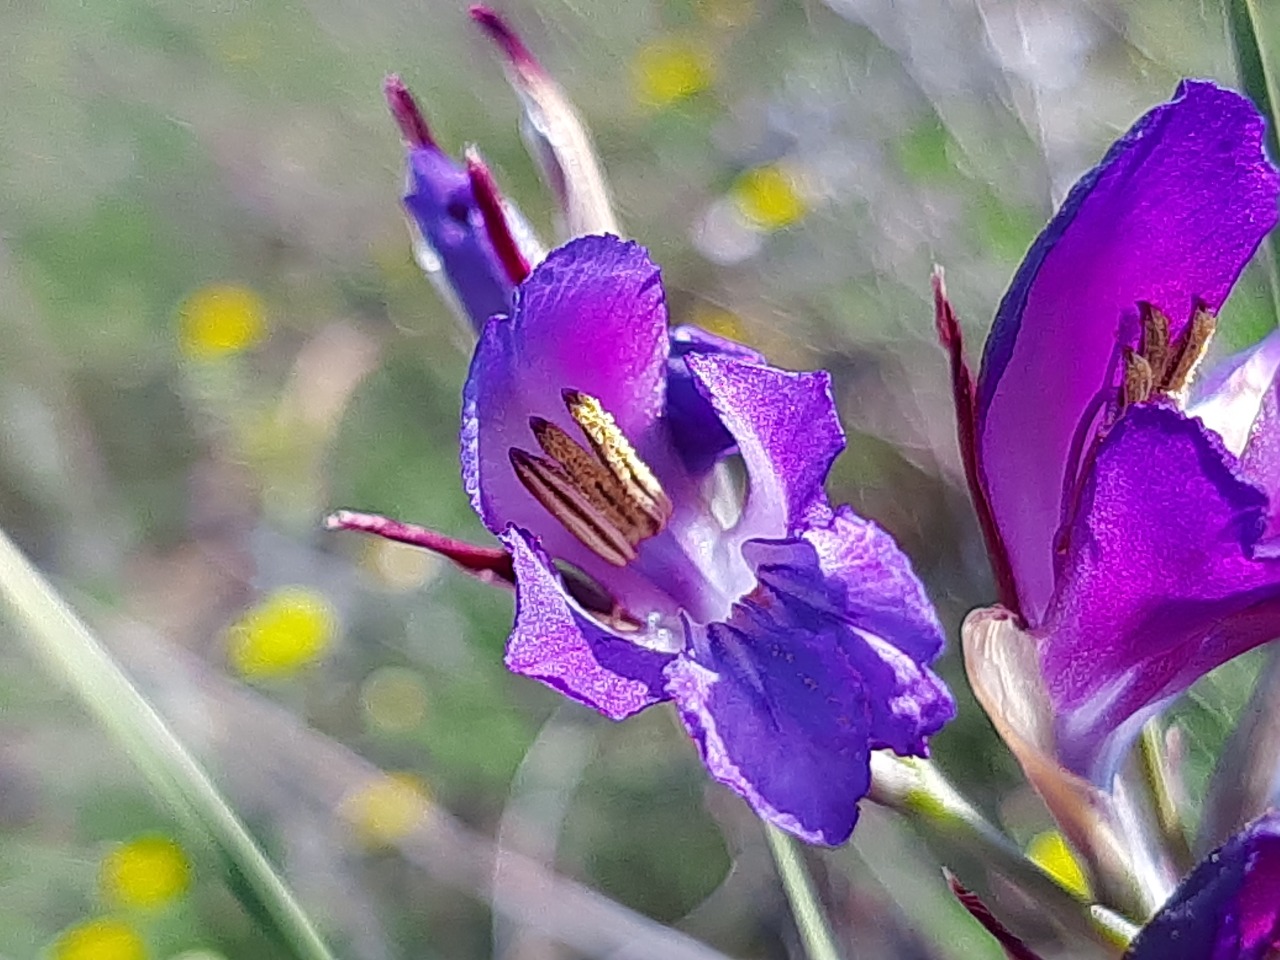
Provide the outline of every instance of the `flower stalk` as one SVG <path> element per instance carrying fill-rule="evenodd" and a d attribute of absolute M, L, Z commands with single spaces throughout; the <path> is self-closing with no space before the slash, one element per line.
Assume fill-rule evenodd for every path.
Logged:
<path fill-rule="evenodd" d="M 766 836 L 791 907 L 794 918 L 809 960 L 841 960 L 841 955 L 814 883 L 795 840 L 777 827 L 766 825 Z"/>

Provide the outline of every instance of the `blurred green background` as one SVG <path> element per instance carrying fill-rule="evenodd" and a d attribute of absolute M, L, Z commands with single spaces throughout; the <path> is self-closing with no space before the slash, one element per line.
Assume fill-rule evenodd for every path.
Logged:
<path fill-rule="evenodd" d="M 800 950 L 759 826 L 736 798 L 708 782 L 688 741 L 664 708 L 615 727 L 500 665 L 511 600 L 412 550 L 319 530 L 324 513 L 339 506 L 375 510 L 487 543 L 457 480 L 457 415 L 470 338 L 414 266 L 399 206 L 401 148 L 378 89 L 386 71 L 401 72 L 448 150 L 475 141 L 545 239 L 553 239 L 551 206 L 517 137 L 518 109 L 496 59 L 456 4 L 444 0 L 13 0 L 0 6 L 0 522 L 59 584 L 210 770 L 343 958 L 673 957 L 664 924 L 735 958 L 793 958 Z M 952 632 L 966 610 L 993 597 L 982 548 L 960 484 L 943 358 L 933 342 L 928 272 L 942 262 L 976 362 L 983 330 L 1024 249 L 1068 186 L 1134 118 L 1188 74 L 1231 80 L 1230 56 L 1217 4 L 1150 0 L 829 0 L 540 0 L 503 6 L 591 123 L 625 226 L 663 264 L 673 317 L 748 341 L 783 366 L 832 370 L 850 440 L 829 492 L 890 528 L 914 558 Z M 182 845 L 178 825 L 133 768 L 6 626 L 0 654 L 0 958 L 233 960 L 287 956 L 236 898 L 236 880 L 213 855 Z M 869 809 L 851 847 L 812 858 L 849 958 L 995 958 L 992 948 L 949 898 L 927 850 L 905 827 Z M 939 761 L 985 810 L 1025 843 L 1048 825 L 968 695 L 953 650 L 941 666 L 962 701 L 962 718 L 934 741 Z M 1249 663 L 1199 689 L 1188 708 L 1193 770 L 1202 775 L 1247 686 Z M 1249 344 L 1271 321 L 1261 277 L 1250 274 L 1226 310 L 1224 350 Z"/>

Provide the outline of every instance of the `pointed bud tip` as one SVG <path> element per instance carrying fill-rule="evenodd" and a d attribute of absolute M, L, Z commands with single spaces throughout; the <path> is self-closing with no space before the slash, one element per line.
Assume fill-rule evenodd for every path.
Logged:
<path fill-rule="evenodd" d="M 388 107 L 407 145 L 419 149 L 436 147 L 424 117 L 417 103 L 399 75 L 391 74 L 386 77 L 383 87 Z"/>
<path fill-rule="evenodd" d="M 501 15 L 491 8 L 482 4 L 474 4 L 469 9 L 469 15 L 502 50 L 515 68 L 540 70 L 538 63 L 521 39 Z"/>
<path fill-rule="evenodd" d="M 470 144 L 464 152 L 465 166 L 475 200 L 480 211 L 487 236 L 509 280 L 514 284 L 519 284 L 529 275 L 531 268 L 512 231 L 498 186 L 490 170 L 475 146 Z"/>

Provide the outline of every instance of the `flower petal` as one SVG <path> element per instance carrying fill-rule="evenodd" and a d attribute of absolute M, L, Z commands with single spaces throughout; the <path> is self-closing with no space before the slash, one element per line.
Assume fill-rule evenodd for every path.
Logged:
<path fill-rule="evenodd" d="M 671 352 L 668 364 L 667 393 L 667 420 L 673 443 L 687 470 L 694 476 L 702 476 L 723 457 L 734 450 L 736 442 L 721 422 L 712 405 L 699 389 L 687 363 L 689 355 L 714 355 L 730 357 L 754 363 L 764 363 L 760 354 L 748 347 L 719 337 L 692 326 L 680 326 L 671 331 Z"/>
<path fill-rule="evenodd" d="M 713 777 L 741 794 L 761 816 L 809 841 L 834 845 L 845 842 L 857 818 L 857 803 L 869 785 L 869 750 L 889 747 L 902 754 L 925 754 L 925 739 L 954 715 L 954 703 L 939 679 L 907 649 L 938 651 L 942 635 L 929 609 L 913 609 L 923 599 L 905 558 L 883 532 L 844 511 L 814 535 L 815 543 L 805 539 L 747 542 L 743 552 L 757 573 L 757 588 L 737 603 L 727 621 L 689 628 L 690 650 L 668 667 L 669 690 Z"/>
<path fill-rule="evenodd" d="M 1227 450 L 1238 457 L 1243 455 L 1253 433 L 1267 393 L 1273 388 L 1280 365 L 1280 330 L 1276 330 L 1253 347 L 1229 359 L 1196 384 L 1195 398 L 1186 411 L 1199 419 L 1207 427 L 1221 437 Z"/>
<path fill-rule="evenodd" d="M 698 656 L 677 658 L 668 668 L 668 688 L 711 776 L 740 794 L 760 816 L 808 842 L 839 845 L 849 838 L 857 819 L 857 803 L 869 788 L 869 720 L 865 690 L 831 634 L 793 632 L 772 621 L 769 610 L 753 601 L 742 602 L 729 622 L 691 628 L 697 635 Z"/>
<path fill-rule="evenodd" d="M 516 579 L 516 621 L 507 645 L 505 662 L 511 671 L 535 678 L 570 698 L 590 706 L 612 720 L 621 720 L 665 699 L 663 669 L 672 656 L 639 646 L 623 636 L 612 633 L 586 614 L 568 593 L 546 554 L 528 532 L 512 526 L 501 537 L 512 555 Z"/>
<path fill-rule="evenodd" d="M 1142 930 L 1125 955 L 1125 960 L 1164 960 L 1171 957 L 1203 958 L 1207 960 L 1263 960 L 1280 947 L 1280 813 L 1261 817 L 1203 860 L 1180 885 L 1170 900 Z"/>
<path fill-rule="evenodd" d="M 1138 300 L 1151 301 L 1173 320 L 1176 333 L 1186 321 L 1197 296 L 1216 311 L 1261 240 L 1276 222 L 1277 174 L 1262 154 L 1263 120 L 1245 98 L 1207 82 L 1186 81 L 1171 101 L 1147 113 L 1076 186 L 1029 252 L 999 308 L 984 354 L 978 394 L 980 461 L 992 506 L 1013 566 L 1023 613 L 1034 626 L 1043 614 L 1053 588 L 1052 540 L 1060 524 L 1064 476 L 1076 429 L 1106 379 L 1123 321 L 1131 324 Z"/>
<path fill-rule="evenodd" d="M 1236 475 L 1234 460 L 1203 424 L 1162 403 L 1132 407 L 1101 442 L 1070 533 L 1060 586 L 1039 636 L 1044 675 L 1058 719 L 1058 751 L 1066 767 L 1102 782 L 1109 776 L 1119 747 L 1160 702 L 1177 694 L 1214 667 L 1280 632 L 1280 619 L 1273 609 L 1280 598 L 1280 562 L 1254 557 L 1254 547 L 1262 530 L 1267 502 L 1263 492 Z"/>
<path fill-rule="evenodd" d="M 803 525 L 811 510 L 827 510 L 823 487 L 832 463 L 844 446 L 844 436 L 830 391 L 830 378 L 825 372 L 795 373 L 724 356 L 693 353 L 685 358 L 693 378 L 738 446 L 749 474 L 750 492 L 739 528 L 748 536 L 784 536 Z"/>
<path fill-rule="evenodd" d="M 561 391 L 572 388 L 598 398 L 643 457 L 656 438 L 653 428 L 663 410 L 668 346 L 666 308 L 658 270 L 641 246 L 608 235 L 577 239 L 551 252 L 517 290 L 510 319 L 495 319 L 485 327 L 473 358 L 464 394 L 462 453 L 464 483 L 476 511 L 495 534 L 511 523 L 536 533 L 550 554 L 596 573 L 601 564 L 524 489 L 509 465 L 510 449 L 538 450 L 528 422 L 533 414 L 554 422 L 574 437 L 581 433 L 566 411 Z"/>
<path fill-rule="evenodd" d="M 787 599 L 772 612 L 776 622 L 790 630 L 806 631 L 818 624 L 834 638 L 868 693 L 869 732 L 872 748 L 889 748 L 901 755 L 927 755 L 926 739 L 955 716 L 955 704 L 943 682 L 927 667 L 942 650 L 943 635 L 935 613 L 905 556 L 884 531 L 843 507 L 827 523 L 806 531 L 801 539 L 778 541 L 748 541 L 743 553 L 754 568 L 762 588 Z"/>

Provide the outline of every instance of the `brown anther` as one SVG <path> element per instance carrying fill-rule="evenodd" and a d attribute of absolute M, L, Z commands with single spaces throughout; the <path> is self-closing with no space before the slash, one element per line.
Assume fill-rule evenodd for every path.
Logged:
<path fill-rule="evenodd" d="M 1162 388 L 1165 393 L 1182 394 L 1189 385 L 1200 363 L 1206 354 L 1216 328 L 1217 320 L 1203 303 L 1197 303 L 1194 313 L 1176 348 L 1174 356 L 1167 369 Z"/>
<path fill-rule="evenodd" d="M 517 477 L 530 493 L 577 538 L 608 562 L 621 567 L 636 557 L 635 545 L 661 531 L 672 514 L 672 505 L 651 470 L 642 460 L 597 399 L 573 390 L 563 394 L 570 414 L 582 430 L 589 447 L 582 446 L 557 425 L 540 417 L 530 417 L 530 427 L 545 457 L 514 448 L 508 452 Z"/>
<path fill-rule="evenodd" d="M 516 476 L 529 492 L 572 534 L 606 561 L 616 566 L 624 566 L 636 557 L 634 545 L 620 529 L 614 519 L 599 508 L 583 490 L 578 481 L 557 462 L 514 448 L 509 451 L 509 458 Z"/>
<path fill-rule="evenodd" d="M 627 491 L 628 498 L 660 527 L 670 518 L 673 508 L 656 477 L 635 451 L 612 417 L 603 407 L 597 399 L 579 391 L 565 390 L 562 395 L 568 411 L 579 426 L 595 454 Z"/>
<path fill-rule="evenodd" d="M 1130 350 L 1124 350 L 1124 379 L 1122 389 L 1122 405 L 1125 407 L 1146 401 L 1151 395 L 1155 386 L 1155 377 L 1151 364 L 1143 354 Z"/>
<path fill-rule="evenodd" d="M 1160 310 L 1150 303 L 1144 301 L 1139 303 L 1141 326 L 1141 353 L 1149 365 L 1154 383 L 1162 382 L 1166 370 L 1171 358 L 1169 337 L 1170 321 Z"/>
<path fill-rule="evenodd" d="M 1181 399 L 1206 351 L 1216 327 L 1216 319 L 1203 303 L 1197 303 L 1192 318 L 1176 341 L 1170 339 L 1170 322 L 1167 316 L 1150 303 L 1139 303 L 1141 323 L 1140 351 L 1126 350 L 1124 356 L 1124 378 L 1121 390 L 1122 406 L 1140 403 L 1157 394 Z"/>

